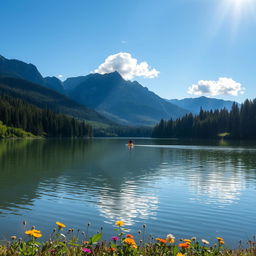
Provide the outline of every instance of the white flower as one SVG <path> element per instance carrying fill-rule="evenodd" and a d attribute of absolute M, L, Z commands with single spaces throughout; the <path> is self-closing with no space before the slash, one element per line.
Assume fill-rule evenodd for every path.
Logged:
<path fill-rule="evenodd" d="M 205 244 L 209 244 L 209 241 L 208 241 L 204 239 L 202 239 L 202 242 Z"/>

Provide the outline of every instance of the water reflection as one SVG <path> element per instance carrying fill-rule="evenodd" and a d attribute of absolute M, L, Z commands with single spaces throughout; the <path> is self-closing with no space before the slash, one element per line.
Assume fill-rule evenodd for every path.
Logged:
<path fill-rule="evenodd" d="M 178 145 L 177 141 L 141 140 L 133 150 L 129 151 L 125 146 L 127 140 L 103 140 L 40 140 L 0 141 L 0 225 L 11 232 L 11 228 L 8 222 L 15 221 L 15 215 L 31 218 L 35 221 L 45 220 L 40 224 L 46 226 L 56 220 L 56 216 L 61 216 L 65 221 L 78 226 L 85 222 L 86 218 L 98 223 L 104 222 L 111 224 L 118 219 L 124 220 L 131 228 L 140 223 L 157 220 L 156 233 L 162 232 L 170 225 L 178 231 L 183 233 L 200 225 L 202 215 L 209 219 L 210 226 L 200 231 L 205 232 L 219 224 L 215 216 L 225 219 L 230 213 L 228 208 L 238 203 L 242 207 L 237 213 L 247 217 L 249 222 L 255 219 L 249 211 L 245 212 L 243 196 L 253 204 L 256 200 L 248 191 L 256 189 L 256 148 L 252 146 L 228 145 L 217 147 L 218 143 L 213 145 L 196 144 Z"/>

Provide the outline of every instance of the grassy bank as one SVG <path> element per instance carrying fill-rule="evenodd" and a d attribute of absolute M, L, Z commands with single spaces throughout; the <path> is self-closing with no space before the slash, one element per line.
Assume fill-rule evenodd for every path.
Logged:
<path fill-rule="evenodd" d="M 10 127 L 5 125 L 0 121 L 0 139 L 11 138 L 31 138 L 36 137 L 36 136 L 29 132 L 24 131 L 23 129 L 19 128 Z"/>
<path fill-rule="evenodd" d="M 240 242 L 237 249 L 231 250 L 225 247 L 225 242 L 223 238 L 217 236 L 215 243 L 211 244 L 205 239 L 198 240 L 194 237 L 185 239 L 177 239 L 171 233 L 164 237 L 144 237 L 146 227 L 144 225 L 142 231 L 138 231 L 137 234 L 129 234 L 125 228 L 125 223 L 119 220 L 115 224 L 116 227 L 113 232 L 113 236 L 106 240 L 102 240 L 103 233 L 103 229 L 98 233 L 90 237 L 88 235 L 90 224 L 86 227 L 85 231 L 71 229 L 67 229 L 64 223 L 56 222 L 56 229 L 55 227 L 50 235 L 44 235 L 34 227 L 24 230 L 24 238 L 17 238 L 15 235 L 10 238 L 10 241 L 4 242 L 0 246 L 0 256 L 48 256 L 52 255 L 61 256 L 72 256 L 93 255 L 101 256 L 105 255 L 128 256 L 193 256 L 208 256 L 212 255 L 235 256 L 249 256 L 256 255 L 256 245 L 255 238 L 244 245 Z M 43 236 L 50 238 L 44 242 L 41 242 Z M 24 222 L 24 228 L 26 228 L 26 223 Z"/>

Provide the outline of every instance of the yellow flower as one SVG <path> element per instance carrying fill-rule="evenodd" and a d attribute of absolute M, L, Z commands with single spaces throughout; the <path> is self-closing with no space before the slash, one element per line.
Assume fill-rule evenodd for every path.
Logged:
<path fill-rule="evenodd" d="M 183 241 L 187 243 L 191 243 L 191 240 L 189 239 L 183 239 Z"/>
<path fill-rule="evenodd" d="M 36 238 L 38 238 L 42 237 L 42 234 L 41 233 L 35 233 L 32 235 Z"/>
<path fill-rule="evenodd" d="M 116 221 L 115 225 L 120 227 L 125 225 L 126 224 L 122 221 Z"/>
<path fill-rule="evenodd" d="M 67 227 L 66 226 L 66 225 L 62 223 L 57 221 L 56 224 L 57 224 L 59 229 Z"/>
<path fill-rule="evenodd" d="M 38 238 L 42 237 L 42 235 L 40 231 L 38 230 L 33 229 L 25 231 L 25 234 L 32 236 L 36 238 Z"/>
<path fill-rule="evenodd" d="M 220 241 L 224 241 L 224 239 L 220 237 L 216 237 L 217 240 Z"/>
<path fill-rule="evenodd" d="M 184 256 L 186 255 L 179 252 L 175 255 L 178 256 Z"/>
<path fill-rule="evenodd" d="M 166 238 L 166 241 L 169 243 L 174 243 L 175 242 L 175 238 L 172 234 L 168 234 Z"/>
<path fill-rule="evenodd" d="M 202 242 L 205 244 L 209 244 L 209 241 L 208 241 L 204 239 L 202 239 Z"/>

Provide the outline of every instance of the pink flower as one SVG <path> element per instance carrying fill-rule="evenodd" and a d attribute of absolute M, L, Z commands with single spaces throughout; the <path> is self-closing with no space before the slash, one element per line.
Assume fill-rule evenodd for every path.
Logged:
<path fill-rule="evenodd" d="M 110 238 L 114 241 L 117 241 L 119 238 L 116 236 L 112 236 L 112 238 Z"/>
<path fill-rule="evenodd" d="M 82 251 L 86 253 L 91 253 L 92 251 L 90 249 L 86 248 L 82 248 Z"/>

